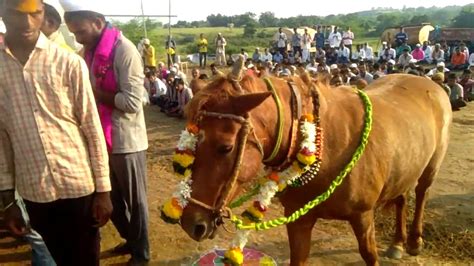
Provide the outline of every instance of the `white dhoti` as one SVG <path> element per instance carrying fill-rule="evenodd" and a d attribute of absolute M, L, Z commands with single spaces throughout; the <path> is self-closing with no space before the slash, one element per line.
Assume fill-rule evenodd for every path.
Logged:
<path fill-rule="evenodd" d="M 304 47 L 302 51 L 302 62 L 307 63 L 305 62 L 309 62 L 310 54 L 309 48 Z"/>

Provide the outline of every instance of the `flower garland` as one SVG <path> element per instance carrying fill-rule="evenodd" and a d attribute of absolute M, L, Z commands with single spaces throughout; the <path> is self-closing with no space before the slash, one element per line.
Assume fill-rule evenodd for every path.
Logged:
<path fill-rule="evenodd" d="M 304 115 L 301 119 L 300 132 L 302 139 L 296 159 L 290 167 L 278 173 L 273 171 L 267 172 L 266 176 L 260 180 L 261 184 L 259 193 L 255 198 L 254 203 L 241 214 L 245 223 L 257 223 L 262 221 L 273 197 L 279 192 L 282 192 L 288 185 L 297 187 L 308 183 L 317 173 L 320 167 L 322 155 L 322 143 L 323 137 L 321 128 L 319 126 L 319 119 L 315 125 L 313 115 Z M 243 261 L 243 248 L 248 240 L 249 231 L 245 230 L 239 230 L 234 238 L 230 249 L 225 252 L 224 257 L 224 261 L 232 265 L 242 265 Z M 313 171 L 309 177 L 305 173 Z"/>
<path fill-rule="evenodd" d="M 192 169 L 195 158 L 195 151 L 198 140 L 199 129 L 195 124 L 190 124 L 182 132 L 173 157 L 173 169 L 176 176 L 183 179 L 177 186 L 177 189 L 172 198 L 165 202 L 161 209 L 161 218 L 166 222 L 174 224 L 179 223 L 183 210 L 188 203 L 188 200 L 191 196 L 191 185 L 192 181 L 190 178 L 192 173 Z"/>
<path fill-rule="evenodd" d="M 318 118 L 315 125 L 313 115 L 309 114 L 302 117 L 300 123 L 300 132 L 302 140 L 300 144 L 300 148 L 295 160 L 290 167 L 280 172 L 276 172 L 269 170 L 263 172 L 258 179 L 260 184 L 259 192 L 255 197 L 254 203 L 241 214 L 245 222 L 249 223 L 262 221 L 273 197 L 279 192 L 285 190 L 288 185 L 298 187 L 308 183 L 311 179 L 315 177 L 321 165 L 323 137 Z M 198 139 L 197 136 L 199 130 L 196 125 L 188 125 L 186 130 L 182 131 L 177 147 L 173 156 L 173 167 L 175 175 L 183 179 L 178 185 L 173 197 L 164 204 L 161 210 L 161 216 L 163 220 L 169 223 L 178 223 L 181 217 L 183 210 L 186 206 L 191 193 L 191 181 L 192 168 L 195 158 L 195 151 Z M 231 248 L 225 252 L 224 257 L 225 262 L 232 265 L 243 265 L 243 249 L 247 242 L 250 231 L 244 230 L 239 230 L 231 244 Z"/>

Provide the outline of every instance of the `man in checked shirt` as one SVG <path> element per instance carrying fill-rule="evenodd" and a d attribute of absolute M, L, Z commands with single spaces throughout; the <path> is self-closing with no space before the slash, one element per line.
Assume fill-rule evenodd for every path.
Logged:
<path fill-rule="evenodd" d="M 0 207 L 5 211 L 4 218 L 7 226 L 14 234 L 21 235 L 27 232 L 19 209 L 14 200 L 14 189 L 24 199 L 30 218 L 31 226 L 42 235 L 47 246 L 58 265 L 99 265 L 100 244 L 99 229 L 108 221 L 112 211 L 112 206 L 109 194 L 111 189 L 107 150 L 85 62 L 80 57 L 53 44 L 40 32 L 44 14 L 42 0 L 4 0 L 0 9 L 7 31 L 4 44 L 0 44 Z"/>

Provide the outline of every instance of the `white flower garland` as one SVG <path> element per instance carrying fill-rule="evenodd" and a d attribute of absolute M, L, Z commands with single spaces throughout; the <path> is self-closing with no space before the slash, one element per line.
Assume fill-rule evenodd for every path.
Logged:
<path fill-rule="evenodd" d="M 279 179 L 275 180 L 266 178 L 272 174 L 271 170 L 265 171 L 263 175 L 259 177 L 259 180 L 265 177 L 267 181 L 260 187 L 259 194 L 255 196 L 255 200 L 261 204 L 266 210 L 271 203 L 271 199 L 275 196 L 277 192 L 284 190 L 287 184 L 289 185 L 296 181 L 300 176 L 310 169 L 309 165 L 303 168 L 296 167 L 293 165 L 278 174 Z M 316 153 L 317 146 L 315 145 L 317 133 L 316 126 L 314 123 L 304 120 L 300 126 L 301 135 L 303 139 L 300 144 L 300 151 L 306 150 L 310 154 Z M 233 239 L 231 248 L 226 252 L 227 259 L 231 260 L 237 256 L 242 256 L 244 247 L 248 241 L 248 237 L 250 233 L 250 230 L 238 230 L 238 231 Z M 237 255 L 238 252 L 242 253 Z"/>
<path fill-rule="evenodd" d="M 272 198 L 279 192 L 284 190 L 286 186 L 294 183 L 301 176 L 311 168 L 312 161 L 314 162 L 317 149 L 316 141 L 317 137 L 317 130 L 316 126 L 312 121 L 312 115 L 309 122 L 307 116 L 301 121 L 300 132 L 303 139 L 300 144 L 300 151 L 297 158 L 290 167 L 278 173 L 274 173 L 270 170 L 261 169 L 258 180 L 266 180 L 260 187 L 259 192 L 255 197 L 256 206 L 253 206 L 246 211 L 257 215 L 262 218 L 263 214 L 271 203 Z M 187 205 L 191 196 L 192 188 L 191 189 L 192 180 L 190 179 L 192 174 L 191 167 L 186 165 L 194 162 L 194 155 L 198 141 L 197 132 L 197 127 L 193 128 L 192 127 L 182 130 L 175 155 L 174 162 L 186 166 L 184 173 L 179 172 L 184 179 L 178 183 L 176 191 L 173 193 L 173 197 L 179 207 L 173 207 L 172 201 L 165 205 L 168 212 L 175 221 L 180 218 L 180 213 Z M 227 259 L 234 260 L 243 256 L 242 251 L 248 240 L 250 230 L 239 230 L 236 234 L 232 242 L 232 246 L 225 255 Z M 305 184 L 308 180 L 300 180 L 300 183 Z"/>

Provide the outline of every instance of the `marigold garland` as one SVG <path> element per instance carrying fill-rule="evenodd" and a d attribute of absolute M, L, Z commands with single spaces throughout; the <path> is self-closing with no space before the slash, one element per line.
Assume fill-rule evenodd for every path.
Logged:
<path fill-rule="evenodd" d="M 302 139 L 300 146 L 300 150 L 297 155 L 296 159 L 290 167 L 279 173 L 273 171 L 267 172 L 266 177 L 259 180 L 260 184 L 260 191 L 252 205 L 243 212 L 241 216 L 253 222 L 258 222 L 262 221 L 264 217 L 272 198 L 279 192 L 283 191 L 289 184 L 293 186 L 309 182 L 308 179 L 299 180 L 303 175 L 310 170 L 314 163 L 319 170 L 319 164 L 321 161 L 322 135 L 321 128 L 314 124 L 314 116 L 310 114 L 302 116 L 301 120 L 300 131 Z M 232 244 L 232 248 L 227 251 L 224 256 L 226 262 L 230 262 L 233 265 L 242 265 L 235 259 L 237 253 L 243 249 L 242 245 L 239 250 L 235 248 L 235 243 L 246 243 L 249 233 L 244 231 L 239 230 Z"/>
<path fill-rule="evenodd" d="M 242 217 L 249 222 L 258 222 L 262 221 L 273 197 L 278 193 L 286 189 L 288 185 L 293 186 L 299 186 L 305 184 L 311 180 L 304 175 L 313 168 L 319 169 L 321 161 L 322 141 L 322 131 L 320 127 L 314 123 L 314 116 L 311 114 L 301 116 L 300 127 L 301 140 L 300 147 L 295 160 L 290 167 L 280 172 L 268 171 L 263 171 L 264 174 L 257 179 L 259 184 L 259 192 L 255 197 L 253 204 L 242 213 Z M 191 193 L 191 182 L 192 168 L 195 158 L 194 154 L 198 140 L 197 135 L 199 131 L 198 125 L 190 124 L 186 128 L 181 134 L 177 147 L 173 156 L 173 167 L 175 174 L 183 179 L 178 185 L 177 191 L 173 194 L 173 198 L 164 204 L 161 211 L 163 220 L 170 223 L 178 223 L 181 217 L 183 210 L 186 206 Z M 224 256 L 224 262 L 233 265 L 242 265 L 244 256 L 242 251 L 247 241 L 250 231 L 246 231 L 239 230 L 236 235 L 229 250 L 227 250 Z"/>
<path fill-rule="evenodd" d="M 191 182 L 190 178 L 192 174 L 192 169 L 195 158 L 194 154 L 198 140 L 197 135 L 199 132 L 199 128 L 193 124 L 189 124 L 181 133 L 180 138 L 173 156 L 173 169 L 176 176 L 182 179 L 177 186 L 177 191 L 173 194 L 173 198 L 164 204 L 161 209 L 161 216 L 164 221 L 174 224 L 179 223 L 183 210 L 186 206 L 191 195 Z"/>

